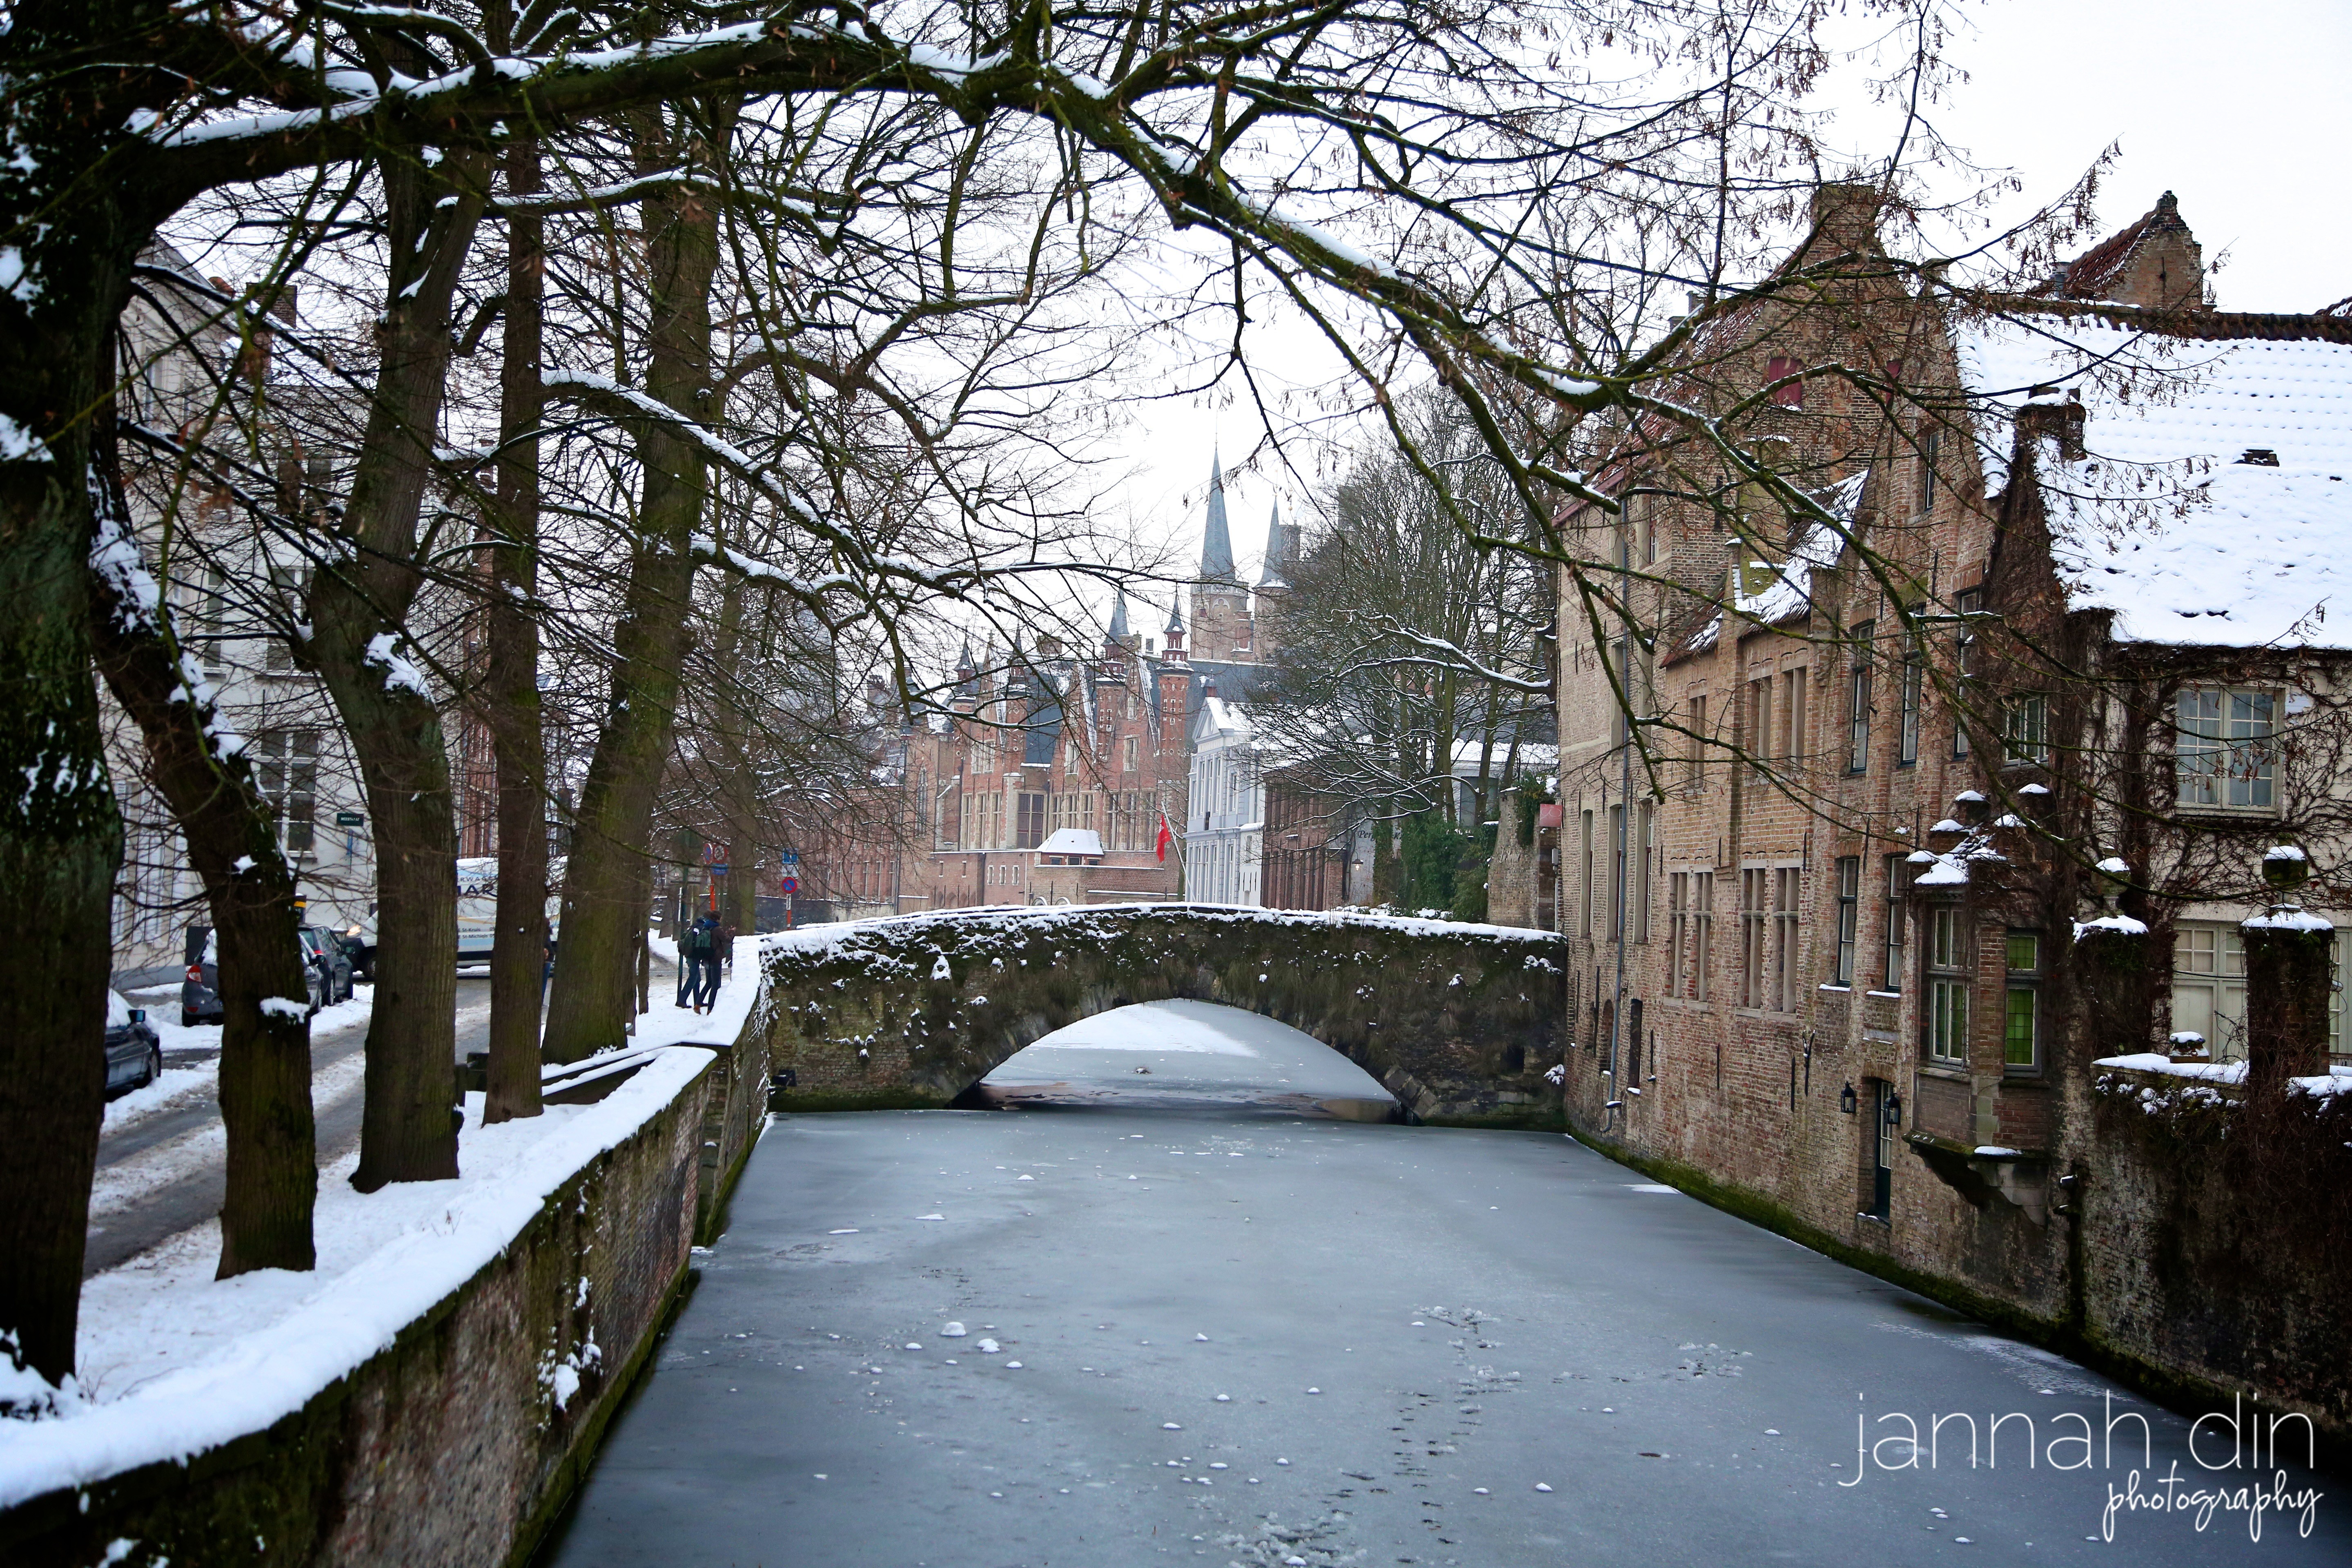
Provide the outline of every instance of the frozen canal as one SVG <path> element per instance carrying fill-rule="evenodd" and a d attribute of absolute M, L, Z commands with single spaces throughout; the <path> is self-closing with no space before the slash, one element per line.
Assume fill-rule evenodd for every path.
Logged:
<path fill-rule="evenodd" d="M 2185 1421 L 2125 1397 L 2104 1380 L 1672 1192 L 1559 1137 L 1376 1124 L 1377 1085 L 1307 1037 L 1227 1010 L 1175 1004 L 1106 1015 L 1013 1059 L 991 1082 L 1008 1110 L 779 1118 L 753 1157 L 695 1294 L 547 1557 L 562 1564 L 882 1564 L 951 1568 L 1189 1563 L 1260 1564 L 2098 1563 L 2340 1563 L 2352 1559 L 2352 1498 L 2321 1497 L 2306 1540 L 2294 1512 L 2264 1516 L 2255 1545 L 2245 1511 L 2116 1512 L 2108 1543 L 2102 1517 L 2143 1459 L 2135 1413 L 2149 1417 L 2155 1472 L 2243 1497 L 2249 1470 L 2203 1471 L 2187 1458 Z M 1903 1468 L 1906 1426 L 1966 1412 L 1994 1462 L 1969 1468 L 1965 1422 L 1944 1422 L 1934 1468 Z M 1857 1486 L 1857 1417 L 1878 1447 Z"/>

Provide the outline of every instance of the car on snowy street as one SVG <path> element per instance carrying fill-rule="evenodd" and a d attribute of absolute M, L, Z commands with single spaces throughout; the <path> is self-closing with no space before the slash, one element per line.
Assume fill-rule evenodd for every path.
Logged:
<path fill-rule="evenodd" d="M 109 989 L 105 1038 L 106 1093 L 110 1097 L 153 1083 L 160 1075 L 163 1067 L 160 1037 L 147 1022 L 144 1009 L 131 1007 L 120 993 Z"/>
<path fill-rule="evenodd" d="M 311 1014 L 352 995 L 354 970 L 349 952 L 335 933 L 321 927 L 302 927 L 299 931 L 309 1008 Z M 183 986 L 183 1026 L 189 1026 L 222 1022 L 223 1011 L 218 991 L 217 935 L 206 931 L 199 955 L 188 964 Z"/>

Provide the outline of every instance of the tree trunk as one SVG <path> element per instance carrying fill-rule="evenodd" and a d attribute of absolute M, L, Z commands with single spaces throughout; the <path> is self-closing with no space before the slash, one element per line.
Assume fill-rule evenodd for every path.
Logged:
<path fill-rule="evenodd" d="M 672 424 L 648 420 L 635 435 L 644 491 L 623 616 L 615 629 L 613 702 L 584 780 L 564 888 L 562 931 L 543 1049 L 551 1061 L 572 1061 L 622 1044 L 630 1013 L 630 947 L 648 911 L 636 895 L 648 850 L 654 805 L 673 742 L 692 575 L 689 543 L 704 519 L 708 463 L 701 445 Z M 709 387 L 711 325 L 709 290 L 718 258 L 718 211 L 708 190 L 681 185 L 645 203 L 649 297 L 646 394 L 688 419 L 699 416 L 697 395 Z M 647 172 L 676 165 L 659 120 L 646 116 L 639 146 Z M 697 148 L 685 160 L 708 164 L 710 148 Z M 732 118 L 715 112 L 723 138 Z"/>
<path fill-rule="evenodd" d="M 4 43 L 12 79 L 8 110 L 12 154 L 0 167 L 0 206 L 18 278 L 0 294 L 0 764 L 16 784 L 0 802 L 0 1334 L 13 1336 L 14 1358 L 52 1384 L 72 1373 L 89 1205 L 104 1102 L 102 1038 L 110 960 L 110 897 L 122 851 L 121 823 L 104 760 L 90 658 L 91 410 L 110 379 L 112 335 L 135 258 L 154 229 L 134 160 L 108 163 L 128 110 L 116 72 L 70 70 L 40 82 L 16 75 L 22 61 L 90 58 L 81 45 L 93 30 L 152 23 L 161 7 L 100 0 L 70 6 L 52 3 L 18 5 Z M 109 174 L 66 201 L 57 200 L 62 173 L 107 165 Z"/>
<path fill-rule="evenodd" d="M 457 831 L 448 759 L 436 708 L 404 637 L 404 621 L 421 584 L 417 529 L 452 346 L 448 304 L 483 207 L 487 162 L 476 153 L 453 153 L 431 169 L 394 159 L 383 167 L 392 260 L 386 309 L 378 330 L 381 362 L 346 518 L 353 551 L 320 574 L 310 605 L 314 634 L 303 647 L 327 683 L 353 744 L 376 833 L 379 912 L 376 996 L 367 1045 L 361 1160 L 352 1184 L 366 1192 L 395 1181 L 453 1179 L 457 1173 L 454 1090 Z"/>
<path fill-rule="evenodd" d="M 496 753 L 499 880 L 491 968 L 486 1124 L 541 1114 L 540 1045 L 548 879 L 544 742 L 537 675 L 539 643 L 534 610 L 539 548 L 539 443 L 535 437 L 542 400 L 543 220 L 518 213 L 509 218 L 509 272 L 501 375 L 502 404 L 497 508 L 488 614 L 488 700 Z M 510 197 L 534 194 L 542 187 L 537 143 L 525 141 L 509 149 L 505 185 Z"/>
<path fill-rule="evenodd" d="M 52 1384 L 72 1373 L 81 1271 L 104 1097 L 102 1038 L 110 955 L 110 894 L 121 855 L 121 828 L 103 756 L 89 660 L 88 427 L 59 425 L 90 403 L 100 379 L 89 362 L 89 315 L 110 310 L 123 274 L 118 266 L 106 277 L 56 281 L 0 335 L 0 436 L 41 435 L 40 456 L 0 460 L 0 684 L 7 716 L 0 730 L 0 763 L 14 780 L 0 814 L 0 1333 L 11 1333 L 21 1362 Z"/>
<path fill-rule="evenodd" d="M 205 889 L 216 936 L 223 1033 L 217 1094 L 227 1143 L 219 1279 L 258 1268 L 310 1269 L 315 1264 L 312 1224 L 317 1180 L 306 963 L 300 949 L 293 874 L 279 849 L 272 810 L 257 789 L 242 742 L 225 742 L 208 689 L 191 694 L 165 605 L 142 593 L 146 577 L 107 442 L 111 430 L 100 430 L 100 460 L 93 465 L 93 495 L 103 506 L 92 563 L 97 609 L 92 626 L 99 669 L 145 741 L 151 780 L 168 804 Z M 291 1006 L 264 1007 L 273 998 Z"/>

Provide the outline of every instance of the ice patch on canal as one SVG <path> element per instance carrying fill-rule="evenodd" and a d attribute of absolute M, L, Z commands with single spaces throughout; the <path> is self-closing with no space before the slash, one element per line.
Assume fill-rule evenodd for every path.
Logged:
<path fill-rule="evenodd" d="M 1254 1058 L 1265 1054 L 1260 1047 L 1280 1047 L 1285 1037 L 1297 1033 L 1278 1022 L 1237 1009 L 1198 1001 L 1168 1000 L 1122 1007 L 1095 1015 L 1047 1036 L 1027 1047 L 1029 1051 L 1094 1050 L 1197 1053 Z"/>

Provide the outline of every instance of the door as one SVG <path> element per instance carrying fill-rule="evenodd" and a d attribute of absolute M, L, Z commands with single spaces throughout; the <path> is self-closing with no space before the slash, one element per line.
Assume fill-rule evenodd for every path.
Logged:
<path fill-rule="evenodd" d="M 1896 1129 L 1897 1106 L 1892 1084 L 1885 1080 L 1874 1080 L 1874 1136 L 1872 1145 L 1872 1205 L 1867 1213 L 1884 1222 L 1891 1217 L 1891 1181 Z"/>

